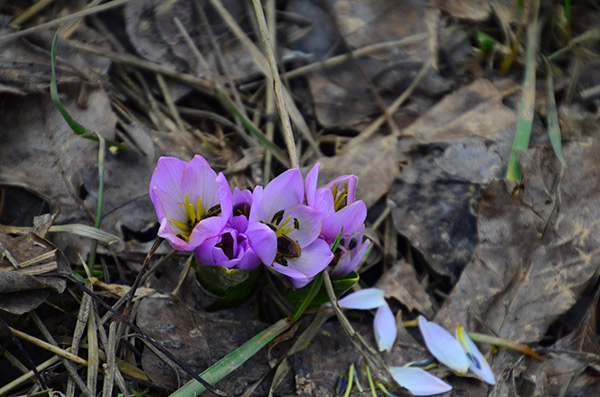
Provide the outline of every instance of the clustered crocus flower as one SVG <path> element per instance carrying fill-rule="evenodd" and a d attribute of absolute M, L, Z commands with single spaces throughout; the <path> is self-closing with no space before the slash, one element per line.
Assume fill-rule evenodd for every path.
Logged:
<path fill-rule="evenodd" d="M 304 181 L 299 169 L 291 169 L 278 176 L 264 187 L 256 186 L 253 191 L 234 189 L 233 194 L 224 174 L 216 173 L 202 156 L 196 155 L 189 163 L 173 157 L 160 157 L 150 184 L 150 195 L 160 222 L 159 236 L 165 238 L 175 249 L 194 252 L 196 258 L 201 265 L 223 266 L 230 269 L 254 270 L 262 264 L 273 271 L 286 276 L 292 288 L 299 288 L 309 284 L 323 269 L 328 269 L 332 278 L 342 277 L 352 272 L 360 263 L 370 245 L 370 241 L 363 241 L 366 207 L 363 201 L 355 199 L 356 175 L 339 176 L 321 188 L 317 188 L 319 164 L 315 165 Z M 339 235 L 340 239 L 334 252 L 331 251 Z"/>

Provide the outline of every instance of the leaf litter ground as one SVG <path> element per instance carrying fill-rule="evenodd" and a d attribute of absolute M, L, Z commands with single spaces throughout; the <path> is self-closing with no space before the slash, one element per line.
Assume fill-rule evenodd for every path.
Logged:
<path fill-rule="evenodd" d="M 533 21 L 533 6 L 519 10 L 514 2 L 501 1 L 469 13 L 465 2 L 332 1 L 326 6 L 294 0 L 263 3 L 275 37 L 287 93 L 297 104 L 291 110 L 302 167 L 320 160 L 323 181 L 347 172 L 359 176 L 358 196 L 370 208 L 367 235 L 376 245 L 361 269 L 361 285 L 383 287 L 399 321 L 414 320 L 419 312 L 451 330 L 458 322 L 472 331 L 530 344 L 545 359 L 542 363 L 514 351 L 484 346 L 498 383 L 492 387 L 474 379 L 459 378 L 440 367 L 434 371 L 454 386 L 454 393 L 474 395 L 598 395 L 599 346 L 595 319 L 598 300 L 598 136 L 598 10 L 566 2 L 539 9 L 544 19 L 538 57 L 553 55 L 549 69 L 538 59 L 530 150 L 517 153 L 525 176 L 522 186 L 503 180 L 517 122 L 526 56 L 525 21 Z M 0 282 L 2 395 L 25 395 L 50 390 L 88 395 L 143 392 L 166 396 L 191 378 L 174 360 L 198 374 L 282 316 L 271 302 L 277 291 L 264 276 L 251 299 L 233 309 L 206 311 L 214 299 L 185 268 L 186 257 L 170 254 L 165 243 L 152 255 L 134 300 L 125 297 L 156 238 L 156 217 L 146 191 L 158 156 L 175 156 L 186 160 L 199 153 L 240 188 L 264 184 L 285 169 L 280 156 L 246 130 L 251 122 L 280 148 L 284 147 L 272 95 L 263 75 L 268 73 L 252 9 L 243 1 L 109 2 L 106 12 L 85 11 L 85 18 L 72 16 L 92 4 L 79 1 L 26 13 L 23 4 L 3 3 L 0 42 L 2 125 L 0 152 Z M 365 386 L 362 359 L 336 321 L 324 322 L 305 349 L 297 350 L 282 363 L 295 339 L 309 327 L 312 313 L 216 386 L 232 395 L 267 395 L 275 382 L 274 395 L 333 395 L 339 378 L 355 362 Z M 126 151 L 105 153 L 101 236 L 81 227 L 93 225 L 98 201 L 98 145 L 73 135 L 49 98 L 50 40 L 57 28 L 61 36 L 56 71 L 61 100 L 76 121 L 107 139 L 126 142 Z M 400 327 L 395 347 L 382 357 L 391 367 L 429 357 L 414 329 Z M 562 168 L 546 137 L 547 93 L 543 74 L 552 72 L 566 168 Z M 93 275 L 86 284 L 93 297 L 60 275 L 75 273 L 84 276 L 92 238 L 101 239 Z M 369 313 L 351 316 L 354 327 L 372 344 Z M 58 346 L 62 359 L 36 341 L 19 341 L 9 327 Z M 139 327 L 137 332 L 101 303 L 106 302 Z M 492 39 L 494 49 L 485 51 L 477 39 L 480 31 Z M 171 359 L 139 335 L 148 335 L 173 354 Z M 220 101 L 217 88 L 223 89 L 236 110 Z M 36 373 L 18 378 L 36 365 Z"/>

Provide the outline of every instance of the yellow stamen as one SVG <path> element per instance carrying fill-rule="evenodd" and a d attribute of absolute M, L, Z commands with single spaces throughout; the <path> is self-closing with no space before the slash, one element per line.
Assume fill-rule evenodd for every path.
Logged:
<path fill-rule="evenodd" d="M 187 218 L 186 222 L 181 222 L 171 218 L 170 221 L 181 230 L 181 234 L 178 235 L 184 240 L 189 241 L 189 238 L 193 229 L 200 221 L 206 217 L 204 209 L 201 202 L 203 200 L 199 197 L 196 206 L 190 203 L 189 197 L 187 193 L 185 194 L 186 199 L 185 202 L 181 203 L 186 212 Z"/>
<path fill-rule="evenodd" d="M 281 222 L 278 227 L 276 231 L 276 236 L 279 237 L 284 236 L 282 235 L 287 235 L 294 227 L 293 225 L 287 228 L 285 228 L 286 224 L 291 220 L 291 216 L 288 216 L 285 221 Z"/>

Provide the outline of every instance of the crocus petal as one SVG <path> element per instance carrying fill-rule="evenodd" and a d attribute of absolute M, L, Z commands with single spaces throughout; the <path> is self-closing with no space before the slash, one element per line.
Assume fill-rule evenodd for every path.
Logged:
<path fill-rule="evenodd" d="M 333 192 L 335 186 L 337 185 L 337 191 L 339 192 L 347 188 L 347 205 L 352 204 L 355 200 L 354 195 L 356 187 L 357 177 L 354 175 L 343 175 L 334 179 L 326 185 L 326 188 Z"/>
<path fill-rule="evenodd" d="M 374 333 L 375 339 L 378 345 L 379 351 L 391 351 L 397 335 L 396 321 L 392 311 L 389 306 L 390 305 L 385 304 L 379 307 L 374 318 Z"/>
<path fill-rule="evenodd" d="M 321 211 L 325 217 L 335 213 L 334 203 L 334 199 L 332 194 L 330 190 L 326 188 L 318 188 L 315 193 L 315 197 L 313 205 L 311 207 Z"/>
<path fill-rule="evenodd" d="M 363 228 L 367 213 L 367 209 L 365 203 L 359 200 L 350 205 L 347 206 L 327 217 L 323 220 L 322 235 L 327 242 L 333 242 L 342 229 L 342 236 L 349 236 Z"/>
<path fill-rule="evenodd" d="M 163 218 L 160 222 L 160 227 L 158 232 L 158 236 L 162 237 L 168 241 L 174 249 L 182 251 L 190 251 L 194 250 L 197 246 L 192 246 L 186 241 L 178 237 L 177 238 L 178 231 L 176 234 L 173 230 L 172 227 L 167 218 Z"/>
<path fill-rule="evenodd" d="M 251 221 L 264 221 L 260 217 L 262 214 L 262 204 L 264 193 L 262 186 L 259 185 L 254 188 L 252 195 L 252 205 L 250 211 L 248 219 Z"/>
<path fill-rule="evenodd" d="M 222 230 L 224 225 L 222 217 L 211 217 L 202 220 L 195 226 L 191 233 L 189 237 L 189 244 L 193 249 L 203 243 L 206 239 L 214 237 L 220 234 Z"/>
<path fill-rule="evenodd" d="M 240 207 L 247 207 L 247 209 L 250 209 L 252 205 L 252 193 L 248 190 L 244 190 L 240 191 L 238 187 L 235 187 L 233 193 L 232 200 L 233 208 Z M 240 215 L 240 213 L 236 213 L 232 215 Z M 246 213 L 244 215 L 248 217 L 249 213 Z"/>
<path fill-rule="evenodd" d="M 313 242 L 318 238 L 321 231 L 322 213 L 319 211 L 304 205 L 296 205 L 284 211 L 283 218 L 283 222 L 289 217 L 291 217 L 285 227 L 291 229 L 286 235 L 297 242 L 301 248 L 307 246 Z"/>
<path fill-rule="evenodd" d="M 397 383 L 410 391 L 413 395 L 424 396 L 439 394 L 452 390 L 452 386 L 443 381 L 420 368 L 408 367 L 390 367 L 390 372 Z"/>
<path fill-rule="evenodd" d="M 314 242 L 307 246 L 302 248 L 301 255 L 296 259 L 287 259 L 287 267 L 291 268 L 300 272 L 309 278 L 312 278 L 327 267 L 333 258 L 333 254 L 329 248 L 328 244 L 322 240 L 318 239 L 314 241 Z"/>
<path fill-rule="evenodd" d="M 367 288 L 350 294 L 339 300 L 338 303 L 342 308 L 352 309 L 367 310 L 377 308 L 387 304 L 384 298 L 384 291 L 377 288 Z"/>
<path fill-rule="evenodd" d="M 219 173 L 216 179 L 217 185 L 218 200 L 221 210 L 220 216 L 223 222 L 223 225 L 231 218 L 233 210 L 233 205 L 232 194 L 231 189 L 227 180 L 223 173 Z M 204 209 L 208 211 L 212 207 L 209 207 Z"/>
<path fill-rule="evenodd" d="M 294 205 L 301 204 L 304 199 L 304 185 L 300 171 L 297 169 L 289 169 L 274 179 L 264 188 L 263 195 L 263 199 L 261 205 L 261 212 L 258 216 L 259 220 L 267 222 L 271 222 L 273 217 L 278 211 L 287 209 Z"/>
<path fill-rule="evenodd" d="M 306 275 L 300 271 L 289 266 L 285 266 L 275 262 L 269 266 L 275 271 L 288 277 L 291 285 L 293 289 L 301 288 L 311 282 L 313 278 Z"/>
<path fill-rule="evenodd" d="M 469 368 L 470 361 L 459 342 L 449 333 L 443 328 L 437 324 L 429 321 L 420 315 L 418 318 L 418 325 L 426 345 L 428 349 L 437 360 L 450 368 L 459 375 L 465 375 Z"/>
<path fill-rule="evenodd" d="M 175 220 L 183 223 L 187 222 L 187 215 L 183 206 L 182 203 L 185 202 L 185 198 L 176 196 L 171 192 L 164 191 L 159 185 L 151 187 L 151 198 L 156 209 L 157 215 L 160 221 L 164 218 L 171 220 Z M 181 231 L 175 224 L 171 224 L 173 231 L 176 231 L 175 235 L 181 232 Z"/>
<path fill-rule="evenodd" d="M 355 248 L 356 252 L 351 251 L 344 254 L 340 259 L 335 267 L 330 273 L 332 279 L 343 277 L 349 274 L 356 269 L 358 265 L 362 262 L 366 252 L 371 245 L 370 240 L 367 240 L 361 244 L 359 248 Z M 362 233 L 361 233 L 359 238 L 362 239 Z"/>
<path fill-rule="evenodd" d="M 219 204 L 218 184 L 216 180 L 217 174 L 208 164 L 202 156 L 197 155 L 185 166 L 183 177 L 183 192 L 188 194 L 189 198 L 191 204 L 196 205 L 198 198 L 202 199 L 201 203 L 205 211 L 207 211 L 214 206 Z"/>
<path fill-rule="evenodd" d="M 240 258 L 238 263 L 236 264 L 236 268 L 244 270 L 254 270 L 260 265 L 261 261 L 257 254 L 248 246 L 247 249 Z"/>
<path fill-rule="evenodd" d="M 277 237 L 274 231 L 264 224 L 257 222 L 249 222 L 246 232 L 250 244 L 253 250 L 265 265 L 271 265 L 275 258 L 277 251 Z"/>
<path fill-rule="evenodd" d="M 172 217 L 172 210 L 178 211 L 180 208 L 164 208 L 173 203 L 179 203 L 184 201 L 184 195 L 182 191 L 182 185 L 183 171 L 186 163 L 180 159 L 169 157 L 161 157 L 158 161 L 157 166 L 152 176 L 149 189 L 150 196 L 156 210 L 159 220 L 165 217 Z M 185 218 L 185 212 L 181 213 Z"/>
<path fill-rule="evenodd" d="M 305 182 L 305 186 L 306 204 L 311 207 L 314 207 L 315 201 L 315 194 L 317 186 L 318 178 L 318 174 L 320 163 L 316 163 L 308 174 L 307 174 Z"/>
<path fill-rule="evenodd" d="M 474 374 L 487 383 L 493 385 L 496 383 L 494 375 L 487 361 L 469 336 L 459 324 L 456 329 L 456 339 L 459 341 L 471 362 L 469 368 Z"/>

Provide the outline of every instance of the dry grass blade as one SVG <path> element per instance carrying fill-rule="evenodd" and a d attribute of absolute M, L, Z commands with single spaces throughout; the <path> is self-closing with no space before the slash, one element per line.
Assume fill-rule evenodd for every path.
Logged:
<path fill-rule="evenodd" d="M 14 335 L 23 340 L 31 343 L 39 347 L 49 351 L 57 355 L 68 359 L 76 363 L 86 366 L 88 365 L 88 361 L 74 354 L 69 351 L 70 349 L 65 350 L 57 347 L 49 343 L 13 328 L 9 326 L 9 328 Z"/>
<path fill-rule="evenodd" d="M 99 368 L 98 339 L 98 332 L 95 314 L 94 313 L 94 306 L 92 303 L 92 309 L 90 312 L 87 327 L 88 356 L 87 385 L 93 395 L 96 395 L 97 380 Z"/>
<path fill-rule="evenodd" d="M 406 89 L 387 109 L 388 114 L 392 115 L 409 97 L 432 66 L 432 58 L 429 58 L 424 64 L 416 77 Z M 349 141 L 340 153 L 345 153 L 350 149 L 364 142 L 375 134 L 381 126 L 386 121 L 386 117 L 383 114 L 374 121 L 357 136 Z"/>
<path fill-rule="evenodd" d="M 292 168 L 299 168 L 298 156 L 295 144 L 293 133 L 287 108 L 283 94 L 283 85 L 279 73 L 274 53 L 269 31 L 260 0 L 253 0 L 253 4 L 258 22 L 261 35 L 272 77 L 274 94 L 276 103 L 283 129 L 284 136 Z"/>
<path fill-rule="evenodd" d="M 94 396 L 80 377 L 72 363 L 68 360 L 64 358 L 61 358 L 62 363 L 65 367 L 70 376 L 70 380 L 74 381 L 80 389 L 84 395 L 91 397 Z M 56 342 L 51 335 L 40 318 L 35 312 L 31 312 L 30 316 L 33 320 L 38 328 L 42 333 L 47 340 L 54 345 L 57 346 Z"/>
<path fill-rule="evenodd" d="M 210 2 L 238 39 L 250 53 L 254 61 L 262 73 L 270 79 L 273 79 L 269 65 L 267 60 L 254 43 L 245 35 L 243 31 L 219 0 L 210 0 Z M 287 109 L 292 120 L 300 132 L 317 155 L 321 156 L 321 152 L 308 127 L 302 115 L 296 106 L 289 92 L 284 89 L 283 94 L 286 103 L 288 107 Z"/>
<path fill-rule="evenodd" d="M 109 326 L 109 332 L 107 344 L 106 349 L 106 355 L 105 374 L 103 383 L 103 387 L 102 396 L 111 396 L 114 384 L 115 375 L 116 369 L 116 344 L 117 340 L 116 335 L 116 323 L 112 322 Z"/>
<path fill-rule="evenodd" d="M 0 388 L 0 395 L 4 396 L 6 393 L 32 378 L 36 376 L 33 370 L 30 370 L 12 381 L 1 387 Z M 55 364 L 60 360 L 59 356 L 54 356 L 41 364 L 35 367 L 38 373 L 46 369 Z"/>
<path fill-rule="evenodd" d="M 95 14 L 114 8 L 119 7 L 133 0 L 114 0 L 114 1 L 94 7 L 70 14 L 24 30 L 2 36 L 0 36 L 0 43 L 5 42 L 26 36 L 32 33 L 52 27 L 58 26 L 64 23 Z"/>

